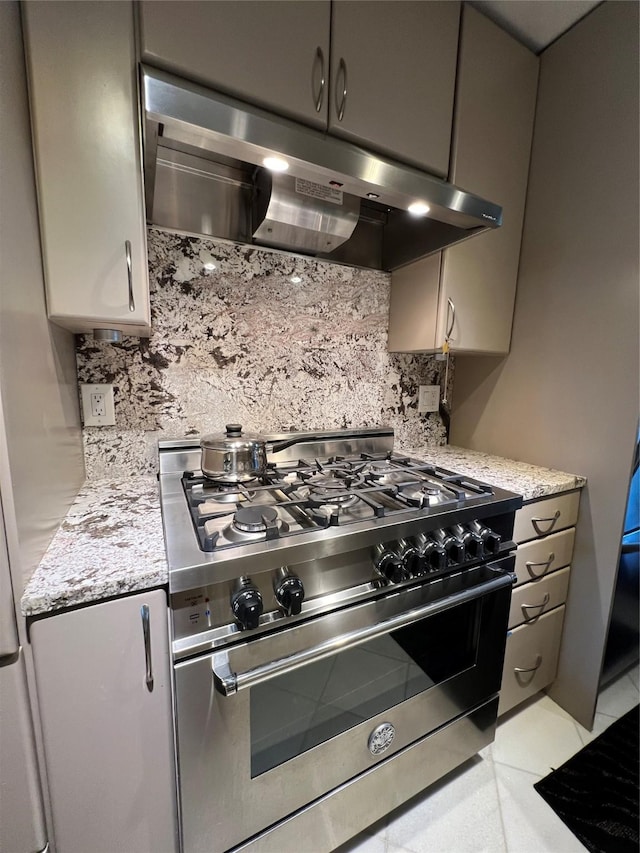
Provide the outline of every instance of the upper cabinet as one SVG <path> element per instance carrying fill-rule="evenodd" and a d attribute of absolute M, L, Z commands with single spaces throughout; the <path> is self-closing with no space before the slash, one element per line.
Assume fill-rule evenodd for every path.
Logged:
<path fill-rule="evenodd" d="M 453 352 L 505 354 L 509 351 L 535 110 L 539 60 L 534 54 L 470 6 L 463 11 L 450 179 L 458 186 L 503 206 L 503 226 L 444 251 L 440 263 L 432 257 L 392 274 L 389 345 L 390 351 L 432 351 L 441 347 L 447 337 Z"/>
<path fill-rule="evenodd" d="M 330 0 L 310 0 L 302 3 L 277 0 L 247 0 L 243 2 L 174 0 L 144 0 L 139 5 L 141 57 L 144 61 L 238 98 L 319 127 L 326 128 L 329 90 L 329 43 L 331 8 Z"/>
<path fill-rule="evenodd" d="M 364 0 L 339 0 L 333 3 L 331 31 L 331 90 L 328 131 L 446 178 L 449 162 L 460 13 L 459 2 L 383 2 Z"/>
<path fill-rule="evenodd" d="M 31 1 L 22 5 L 48 314 L 52 321 L 77 333 L 107 328 L 135 335 L 149 335 L 150 318 L 145 221 L 141 172 L 135 42 L 132 3 Z"/>
<path fill-rule="evenodd" d="M 460 11 L 459 2 L 386 2 L 310 0 L 306 2 L 204 2 L 143 0 L 139 7 L 142 60 L 225 93 L 343 137 L 446 177 L 449 161 Z"/>

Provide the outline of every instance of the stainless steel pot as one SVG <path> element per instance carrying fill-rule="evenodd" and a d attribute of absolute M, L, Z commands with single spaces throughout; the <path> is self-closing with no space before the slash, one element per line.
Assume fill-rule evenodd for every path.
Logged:
<path fill-rule="evenodd" d="M 267 469 L 267 453 L 282 450 L 299 443 L 303 436 L 305 441 L 313 441 L 317 437 L 312 434 L 297 434 L 293 439 L 269 442 L 261 435 L 242 432 L 242 426 L 238 424 L 228 424 L 225 434 L 211 434 L 203 437 L 200 442 L 202 451 L 201 470 L 206 477 L 217 482 L 230 484 L 247 481 L 263 476 Z"/>
<path fill-rule="evenodd" d="M 243 433 L 241 424 L 228 424 L 225 434 L 212 434 L 203 437 L 201 441 L 202 457 L 201 466 L 203 474 L 207 477 L 222 483 L 236 483 L 254 479 L 263 475 L 267 467 L 267 452 L 265 439 L 258 434 Z"/>

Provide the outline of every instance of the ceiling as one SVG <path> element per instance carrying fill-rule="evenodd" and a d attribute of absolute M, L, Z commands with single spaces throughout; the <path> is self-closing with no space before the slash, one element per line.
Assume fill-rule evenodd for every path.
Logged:
<path fill-rule="evenodd" d="M 537 54 L 542 51 L 602 1 L 600 0 L 475 0 L 470 4 L 477 8 Z"/>

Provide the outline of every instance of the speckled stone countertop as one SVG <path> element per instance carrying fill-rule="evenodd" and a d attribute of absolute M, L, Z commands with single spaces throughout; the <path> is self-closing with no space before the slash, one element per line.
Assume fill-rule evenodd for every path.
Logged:
<path fill-rule="evenodd" d="M 461 473 L 495 486 L 521 495 L 527 501 L 583 487 L 586 483 L 586 478 L 560 471 L 450 445 L 440 447 L 400 448 L 396 445 L 394 450 L 415 456 L 454 472 Z"/>
<path fill-rule="evenodd" d="M 168 571 L 164 548 L 158 482 L 154 476 L 89 481 L 84 485 L 25 589 L 21 602 L 22 614 L 30 616 L 168 584 Z"/>
<path fill-rule="evenodd" d="M 25 590 L 21 604 L 23 615 L 31 616 L 168 584 L 168 571 L 164 549 L 158 482 L 154 476 L 88 481 L 81 490 Z M 582 487 L 587 481 L 582 477 L 457 447 L 446 446 L 414 449 L 401 447 L 395 449 L 446 468 L 523 495 L 528 500 Z"/>

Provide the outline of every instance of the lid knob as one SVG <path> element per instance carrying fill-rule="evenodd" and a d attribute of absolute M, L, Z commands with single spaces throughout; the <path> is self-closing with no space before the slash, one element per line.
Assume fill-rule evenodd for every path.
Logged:
<path fill-rule="evenodd" d="M 226 425 L 226 431 L 227 437 L 237 437 L 241 435 L 242 431 L 242 426 L 239 424 L 230 424 Z"/>

